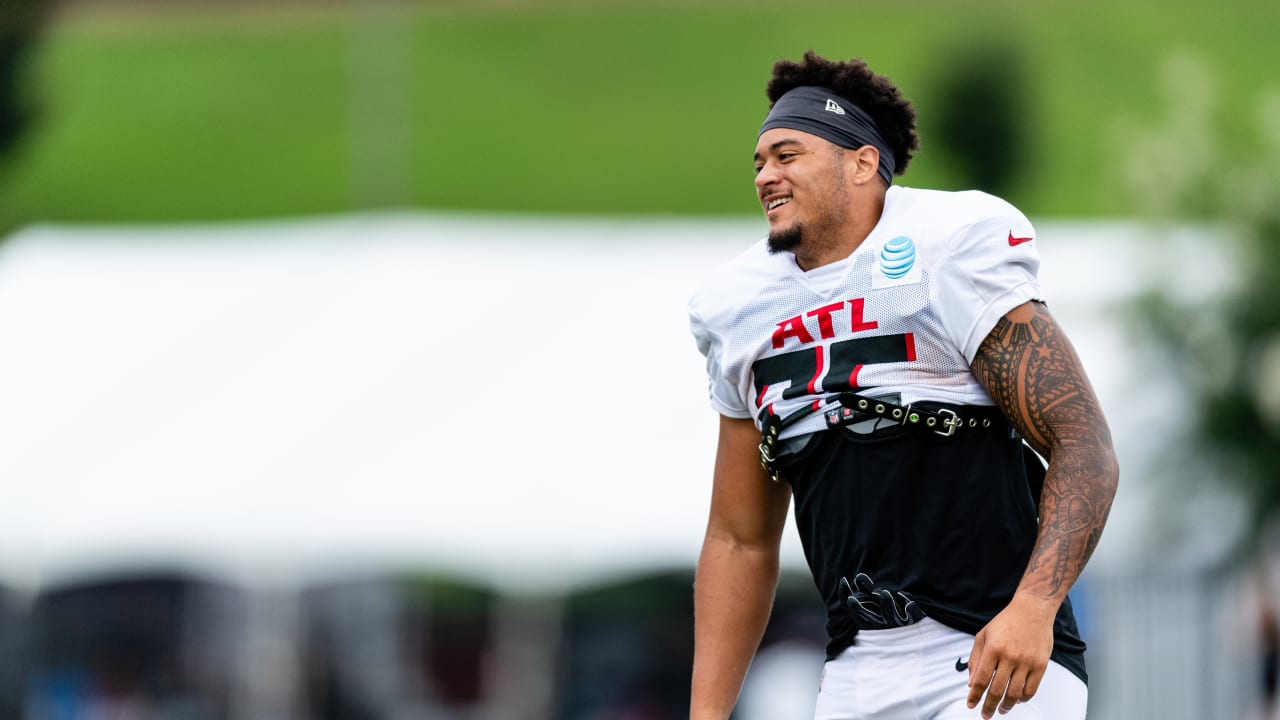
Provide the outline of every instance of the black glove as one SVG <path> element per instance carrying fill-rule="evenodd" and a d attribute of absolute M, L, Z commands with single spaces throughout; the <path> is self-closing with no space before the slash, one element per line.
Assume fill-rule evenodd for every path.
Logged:
<path fill-rule="evenodd" d="M 852 587 L 846 578 L 841 578 L 840 585 L 842 592 L 847 593 L 846 607 L 862 629 L 882 629 L 900 627 L 918 622 L 925 617 L 921 607 L 905 592 L 895 592 L 886 588 L 877 588 L 871 578 L 864 573 L 859 573 L 855 576 Z"/>

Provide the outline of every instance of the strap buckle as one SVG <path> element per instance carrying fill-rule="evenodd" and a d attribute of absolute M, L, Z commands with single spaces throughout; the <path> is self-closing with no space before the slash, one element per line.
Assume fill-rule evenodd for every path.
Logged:
<path fill-rule="evenodd" d="M 780 483 L 782 479 L 781 473 L 773 468 L 774 458 L 771 453 L 772 442 L 761 442 L 758 447 L 761 466 L 765 469 L 771 481 L 776 484 Z"/>
<path fill-rule="evenodd" d="M 765 469 L 769 469 L 774 460 L 769 447 L 762 441 L 758 446 L 759 455 L 761 464 Z"/>
<path fill-rule="evenodd" d="M 963 424 L 958 414 L 952 410 L 947 408 L 939 408 L 936 412 L 937 415 L 942 416 L 941 425 L 943 429 L 933 429 L 934 433 L 943 437 L 950 437 L 954 435 L 957 428 Z"/>

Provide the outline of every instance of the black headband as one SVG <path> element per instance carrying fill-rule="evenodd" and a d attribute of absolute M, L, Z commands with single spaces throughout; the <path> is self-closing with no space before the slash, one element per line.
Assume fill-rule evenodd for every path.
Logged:
<path fill-rule="evenodd" d="M 789 128 L 814 134 L 844 148 L 855 149 L 870 144 L 879 151 L 879 173 L 890 185 L 896 167 L 893 152 L 872 118 L 853 103 L 827 89 L 813 86 L 802 86 L 790 90 L 777 100 L 760 129 L 761 134 L 772 128 Z"/>

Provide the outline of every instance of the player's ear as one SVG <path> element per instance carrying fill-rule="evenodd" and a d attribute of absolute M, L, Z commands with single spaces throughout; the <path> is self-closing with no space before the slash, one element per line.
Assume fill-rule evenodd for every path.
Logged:
<path fill-rule="evenodd" d="M 852 178 L 855 185 L 860 185 L 875 181 L 878 177 L 879 161 L 879 152 L 874 146 L 864 145 L 859 148 L 846 153 L 847 168 L 852 174 Z"/>

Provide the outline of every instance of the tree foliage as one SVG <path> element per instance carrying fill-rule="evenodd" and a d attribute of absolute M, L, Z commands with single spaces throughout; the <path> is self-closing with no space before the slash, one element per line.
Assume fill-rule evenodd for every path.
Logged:
<path fill-rule="evenodd" d="M 1215 248 L 1205 248 L 1207 254 L 1222 251 L 1238 260 L 1234 282 L 1206 302 L 1190 303 L 1167 288 L 1153 292 L 1141 306 L 1141 319 L 1163 346 L 1172 351 L 1184 390 L 1190 394 L 1197 415 L 1193 424 L 1195 449 L 1211 456 L 1220 472 L 1217 477 L 1240 493 L 1249 505 L 1253 521 L 1244 536 L 1255 536 L 1267 523 L 1280 518 L 1280 90 L 1259 98 L 1256 151 L 1249 157 L 1225 157 L 1214 139 L 1223 136 L 1213 103 L 1215 81 L 1208 67 L 1193 58 L 1173 57 L 1166 68 L 1168 116 L 1161 126 L 1142 128 L 1128 163 L 1135 187 L 1141 188 L 1152 216 L 1162 223 L 1208 222 Z"/>
<path fill-rule="evenodd" d="M 957 49 L 951 53 L 950 62 L 939 68 L 936 95 L 930 111 L 938 116 L 936 138 L 955 163 L 965 186 L 1007 197 L 1012 193 L 1020 171 L 1026 167 L 1029 148 L 1027 118 L 1027 83 L 1020 53 L 1008 47 L 979 46 Z"/>
<path fill-rule="evenodd" d="M 31 52 L 35 44 L 44 6 L 43 0 L 0 0 L 0 157 L 12 149 L 30 123 L 32 112 L 30 94 L 25 80 Z"/>

